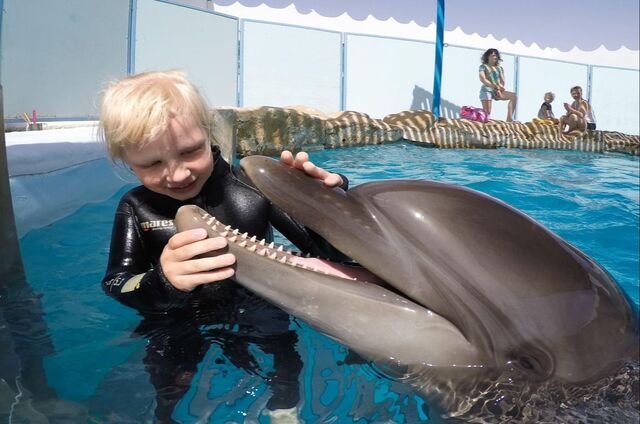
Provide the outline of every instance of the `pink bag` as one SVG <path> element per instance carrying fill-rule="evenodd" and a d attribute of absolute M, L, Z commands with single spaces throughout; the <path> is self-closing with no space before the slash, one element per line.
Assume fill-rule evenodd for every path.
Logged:
<path fill-rule="evenodd" d="M 483 109 L 470 106 L 462 106 L 460 110 L 460 116 L 462 119 L 466 119 L 475 121 L 485 123 L 489 120 L 487 113 Z"/>

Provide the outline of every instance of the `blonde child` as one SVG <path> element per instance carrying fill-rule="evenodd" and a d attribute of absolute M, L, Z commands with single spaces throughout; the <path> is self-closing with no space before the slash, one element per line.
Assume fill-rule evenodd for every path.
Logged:
<path fill-rule="evenodd" d="M 555 117 L 553 112 L 551 103 L 555 100 L 555 94 L 552 92 L 548 92 L 544 94 L 544 101 L 540 107 L 537 118 L 547 120 L 553 121 L 557 125 L 558 121 Z"/>
<path fill-rule="evenodd" d="M 274 371 L 280 377 L 268 380 L 273 393 L 266 406 L 268 411 L 278 414 L 294 411 L 299 398 L 298 377 L 302 364 L 295 348 L 297 334 L 289 329 L 289 318 L 287 314 L 250 293 L 229 279 L 234 273 L 235 256 L 225 252 L 226 240 L 222 237 L 207 239 L 204 229 L 176 233 L 173 221 L 177 209 L 184 204 L 196 204 L 227 224 L 261 238 L 272 239 L 272 225 L 306 253 L 339 259 L 344 258 L 328 244 L 270 203 L 221 157 L 219 148 L 212 144 L 211 126 L 206 104 L 196 88 L 179 71 L 139 73 L 114 83 L 104 93 L 101 106 L 101 132 L 111 158 L 128 166 L 143 184 L 122 195 L 115 215 L 107 271 L 102 283 L 105 292 L 120 302 L 137 310 L 146 318 L 135 332 L 149 338 L 145 362 L 156 390 L 156 418 L 162 422 L 172 422 L 171 415 L 176 404 L 188 389 L 193 376 L 212 339 L 220 339 L 219 330 L 199 330 L 213 323 L 234 324 L 239 330 L 225 334 L 224 339 L 233 343 L 221 343 L 231 362 L 243 368 L 255 368 L 257 361 L 250 360 L 249 345 L 253 343 L 274 356 Z M 290 152 L 282 152 L 282 163 L 304 170 L 309 176 L 320 179 L 328 186 L 347 186 L 346 178 L 313 165 L 304 152 L 294 158 Z M 215 257 L 198 258 L 202 253 L 219 251 Z"/>

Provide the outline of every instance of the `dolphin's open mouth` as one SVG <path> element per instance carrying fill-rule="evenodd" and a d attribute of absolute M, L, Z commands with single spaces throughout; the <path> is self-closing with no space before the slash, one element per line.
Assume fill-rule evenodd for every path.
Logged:
<path fill-rule="evenodd" d="M 424 364 L 431 366 L 449 366 L 451 358 L 445 345 L 458 353 L 455 363 L 460 366 L 482 365 L 476 350 L 454 325 L 446 319 L 413 301 L 396 288 L 390 287 L 375 275 L 360 267 L 352 267 L 301 257 L 273 243 L 269 243 L 226 225 L 195 205 L 188 205 L 180 208 L 175 218 L 175 224 L 178 231 L 200 228 L 205 229 L 210 237 L 225 237 L 228 242 L 227 250 L 236 256 L 235 281 L 369 359 L 381 363 L 389 363 L 393 365 Z M 373 338 L 370 328 L 375 328 L 378 333 Z M 420 336 L 429 334 L 429 338 Z"/>
<path fill-rule="evenodd" d="M 266 258 L 287 266 L 293 267 L 320 274 L 329 275 L 347 280 L 356 281 L 375 284 L 381 282 L 375 275 L 370 273 L 363 268 L 336 263 L 307 255 L 303 256 L 290 250 L 285 250 L 284 246 L 277 245 L 273 242 L 268 243 L 265 239 L 258 240 L 256 236 L 252 236 L 247 233 L 242 233 L 237 229 L 223 223 L 200 208 L 185 207 L 191 212 L 201 217 L 208 227 L 211 237 L 224 237 L 233 250 L 242 249 L 248 253 Z"/>

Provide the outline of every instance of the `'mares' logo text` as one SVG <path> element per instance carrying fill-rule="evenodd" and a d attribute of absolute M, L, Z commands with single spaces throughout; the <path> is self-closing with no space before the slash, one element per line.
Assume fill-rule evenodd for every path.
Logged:
<path fill-rule="evenodd" d="M 152 220 L 150 221 L 140 222 L 140 226 L 144 232 L 160 230 L 167 229 L 174 229 L 174 224 L 173 220 Z"/>

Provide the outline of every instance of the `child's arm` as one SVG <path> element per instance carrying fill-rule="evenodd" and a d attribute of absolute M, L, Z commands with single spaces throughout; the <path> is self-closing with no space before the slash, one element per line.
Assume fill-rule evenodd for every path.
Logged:
<path fill-rule="evenodd" d="M 119 203 L 113 226 L 107 270 L 102 282 L 102 288 L 109 295 L 121 303 L 146 313 L 162 313 L 177 306 L 182 305 L 186 300 L 186 296 L 170 284 L 164 275 L 160 266 L 154 266 L 152 259 L 148 256 L 134 208 L 127 200 L 123 199 Z"/>
<path fill-rule="evenodd" d="M 235 274 L 232 267 L 235 262 L 235 255 L 224 252 L 228 241 L 223 237 L 207 238 L 207 232 L 201 228 L 178 233 L 171 237 L 164 248 L 160 258 L 160 263 L 165 276 L 172 286 L 184 292 L 190 292 L 200 285 L 224 280 L 230 278 Z M 197 257 L 213 251 L 219 251 L 218 255 L 211 257 Z"/>
<path fill-rule="evenodd" d="M 107 271 L 101 285 L 107 294 L 124 304 L 144 313 L 164 313 L 170 310 L 184 306 L 190 297 L 189 292 L 199 285 L 228 278 L 233 275 L 233 269 L 229 268 L 235 261 L 235 256 L 228 254 L 222 254 L 213 258 L 194 259 L 194 256 L 226 246 L 226 239 L 211 239 L 203 240 L 204 236 L 197 231 L 173 235 L 168 242 L 161 235 L 156 238 L 148 236 L 143 239 L 135 207 L 124 198 L 118 206 L 114 222 Z M 163 249 L 159 258 L 150 256 L 155 254 Z M 149 244 L 158 243 L 156 249 Z"/>
<path fill-rule="evenodd" d="M 314 178 L 322 180 L 327 187 L 335 187 L 342 186 L 344 182 L 341 176 L 336 173 L 331 173 L 315 165 L 309 160 L 309 155 L 305 152 L 300 152 L 296 154 L 295 159 L 290 151 L 286 150 L 281 153 L 280 160 L 287 165 L 304 171 L 308 175 Z"/>

